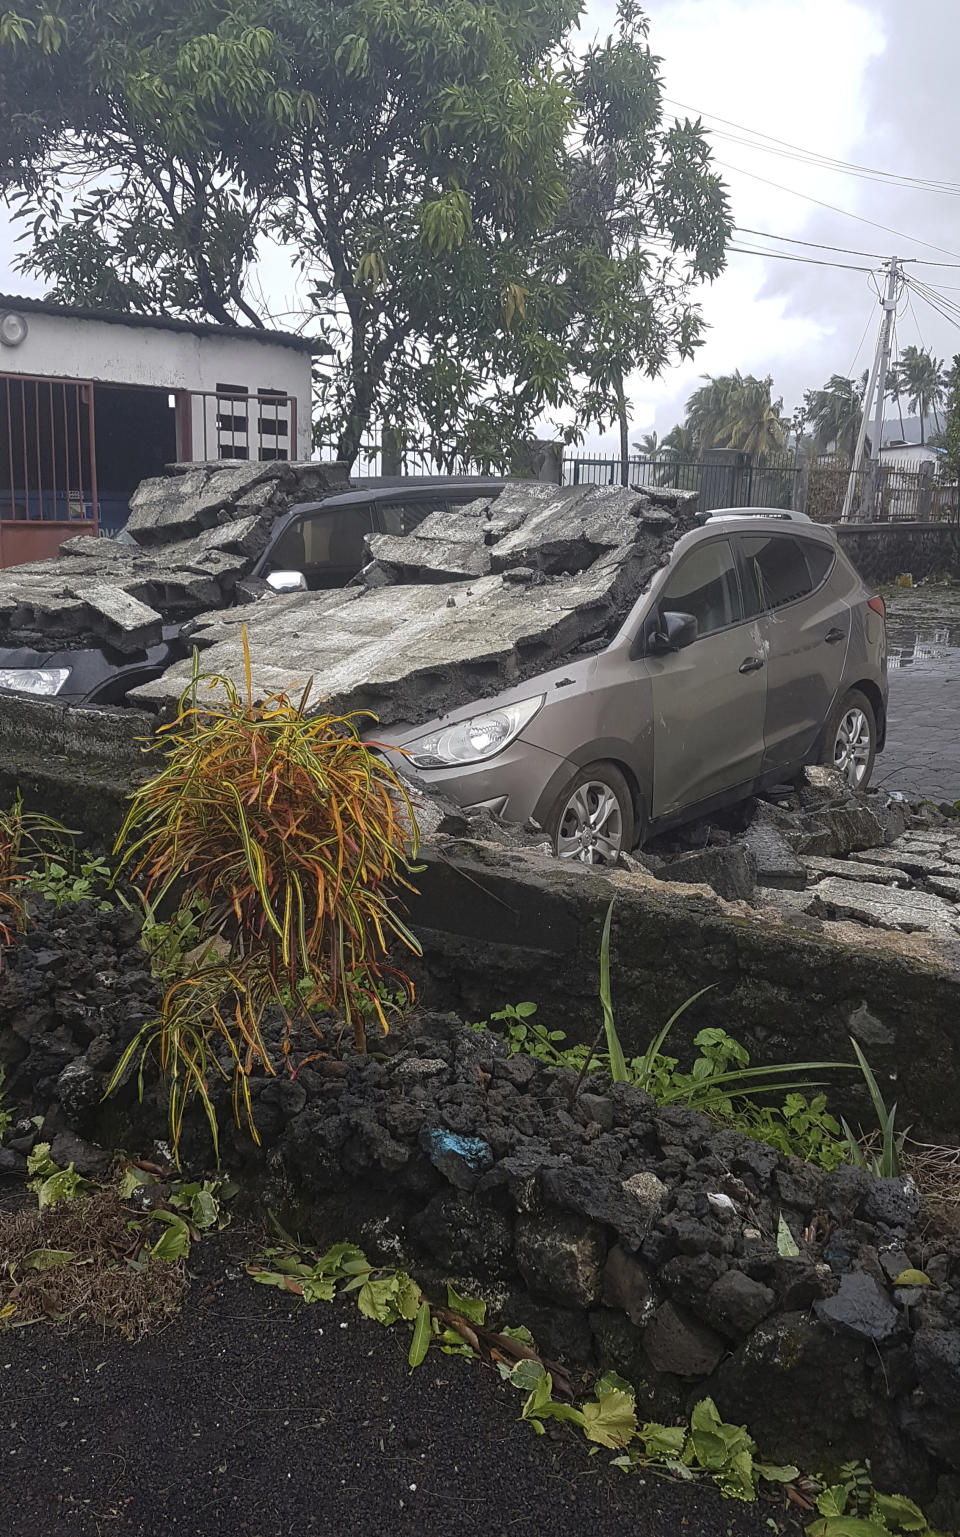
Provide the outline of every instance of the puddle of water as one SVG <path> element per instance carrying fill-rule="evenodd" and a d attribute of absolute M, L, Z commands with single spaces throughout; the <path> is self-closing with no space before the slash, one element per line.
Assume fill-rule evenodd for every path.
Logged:
<path fill-rule="evenodd" d="M 896 626 L 892 636 L 888 625 L 888 668 L 895 669 L 910 667 L 921 670 L 928 664 L 960 659 L 960 631 L 947 626 L 935 629 L 922 635 L 914 634 L 911 640 L 896 635 Z"/>

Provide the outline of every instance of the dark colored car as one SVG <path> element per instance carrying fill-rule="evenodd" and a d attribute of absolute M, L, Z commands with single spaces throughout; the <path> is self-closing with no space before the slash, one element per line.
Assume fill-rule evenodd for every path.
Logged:
<path fill-rule="evenodd" d="M 275 520 L 268 545 L 246 579 L 264 578 L 280 592 L 294 586 L 316 590 L 345 586 L 364 566 L 364 539 L 373 533 L 407 534 L 433 512 L 442 511 L 499 493 L 504 481 L 462 477 L 373 485 L 295 507 Z M 138 653 L 116 651 L 107 646 L 49 650 L 0 647 L 0 689 L 87 705 L 122 705 L 129 690 L 161 675 L 171 664 L 190 653 L 183 623 L 164 625 L 160 644 Z"/>

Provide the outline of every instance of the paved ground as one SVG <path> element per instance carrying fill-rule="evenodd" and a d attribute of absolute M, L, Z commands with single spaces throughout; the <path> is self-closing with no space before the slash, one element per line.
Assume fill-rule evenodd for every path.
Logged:
<path fill-rule="evenodd" d="M 960 802 L 960 587 L 929 586 L 888 592 L 888 639 L 891 657 L 889 718 L 886 750 L 878 760 L 873 779 L 874 785 L 937 801 Z"/>
<path fill-rule="evenodd" d="M 538 1438 L 518 1418 L 521 1399 L 486 1367 L 432 1353 L 415 1375 L 407 1371 L 408 1336 L 363 1320 L 351 1304 L 306 1306 L 249 1280 L 239 1268 L 242 1234 L 233 1228 L 219 1238 L 205 1239 L 190 1256 L 195 1277 L 182 1314 L 163 1332 L 136 1345 L 89 1328 L 68 1336 L 41 1325 L 0 1333 L 0 1528 L 5 1537 L 291 1537 L 582 1537 L 763 1537 L 800 1531 L 791 1508 L 775 1488 L 763 1504 L 748 1506 L 722 1500 L 708 1485 L 688 1486 L 657 1476 L 626 1476 L 587 1452 L 569 1428 Z"/>

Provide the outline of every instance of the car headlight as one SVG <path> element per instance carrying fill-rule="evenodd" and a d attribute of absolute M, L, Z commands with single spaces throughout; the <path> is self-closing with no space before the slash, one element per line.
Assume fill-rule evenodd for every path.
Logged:
<path fill-rule="evenodd" d="M 8 689 L 37 695 L 48 696 L 56 695 L 70 675 L 70 668 L 0 668 L 0 688 Z"/>
<path fill-rule="evenodd" d="M 410 762 L 418 768 L 433 768 L 475 763 L 494 757 L 512 742 L 539 711 L 545 700 L 545 695 L 541 695 L 480 714 L 440 728 L 418 739 L 406 747 Z"/>

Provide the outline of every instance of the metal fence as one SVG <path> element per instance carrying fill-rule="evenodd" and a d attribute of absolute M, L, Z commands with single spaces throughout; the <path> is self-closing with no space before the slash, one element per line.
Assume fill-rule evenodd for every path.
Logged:
<path fill-rule="evenodd" d="M 832 524 L 841 520 L 850 474 L 849 463 L 840 455 L 801 456 L 792 452 L 781 455 L 753 456 L 730 451 L 721 451 L 698 457 L 630 458 L 626 466 L 626 483 L 635 488 L 658 487 L 699 491 L 701 509 L 758 506 L 804 511 L 815 521 Z M 960 520 L 960 490 L 943 465 L 884 459 L 879 469 L 868 466 L 855 473 L 850 521 L 918 522 Z M 572 456 L 563 460 L 563 484 L 619 485 L 624 481 L 621 458 Z"/>
<path fill-rule="evenodd" d="M 632 486 L 674 488 L 698 491 L 703 508 L 761 505 L 789 508 L 792 504 L 799 467 L 793 454 L 753 457 L 748 454 L 724 452 L 688 458 L 666 457 L 628 459 L 626 469 L 626 483 Z M 623 484 L 623 467 L 620 458 L 592 458 L 575 456 L 563 460 L 563 483 L 569 485 L 591 484 L 614 485 Z"/>

